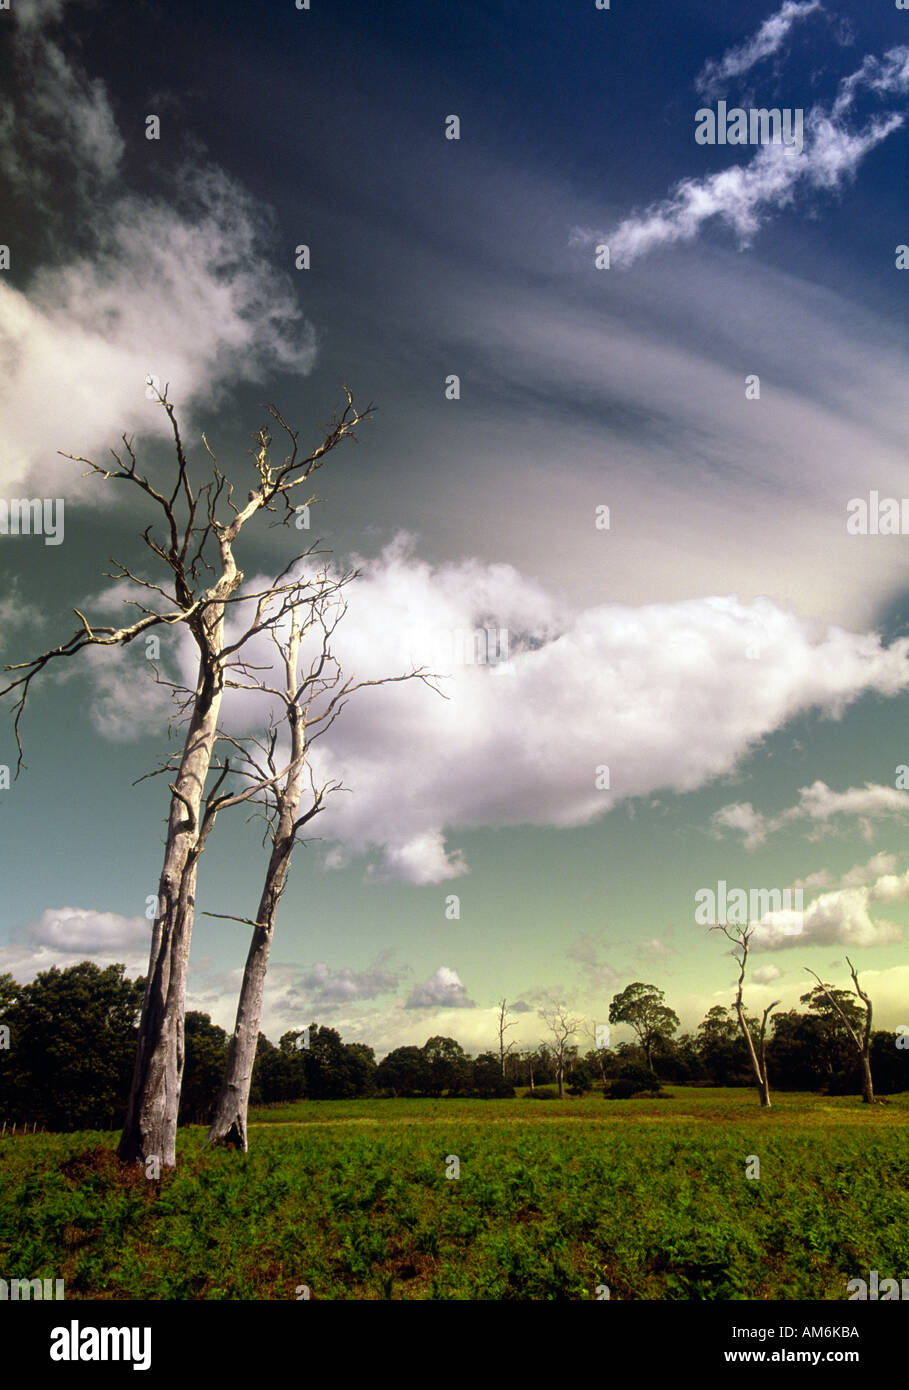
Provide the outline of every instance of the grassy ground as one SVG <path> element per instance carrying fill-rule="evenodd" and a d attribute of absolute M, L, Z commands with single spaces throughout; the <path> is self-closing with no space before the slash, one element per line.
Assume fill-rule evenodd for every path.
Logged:
<path fill-rule="evenodd" d="M 854 1098 L 777 1095 L 771 1112 L 761 1112 L 751 1091 L 670 1088 L 671 1099 L 606 1102 L 600 1096 L 561 1101 L 371 1101 L 300 1103 L 253 1113 L 248 1156 L 202 1150 L 203 1129 L 180 1130 L 178 1168 L 156 1183 L 115 1163 L 115 1134 L 36 1135 L 0 1140 L 0 1268 L 4 1277 L 64 1277 L 67 1298 L 295 1299 L 305 1284 L 313 1299 L 593 1299 L 603 1284 L 619 1299 L 844 1299 L 847 1281 L 877 1268 L 881 1278 L 909 1276 L 909 1093 L 869 1109 Z M 751 1155 L 760 1158 L 760 1179 L 744 1177 Z M 460 1161 L 460 1177 L 448 1178 L 451 1155 Z"/>

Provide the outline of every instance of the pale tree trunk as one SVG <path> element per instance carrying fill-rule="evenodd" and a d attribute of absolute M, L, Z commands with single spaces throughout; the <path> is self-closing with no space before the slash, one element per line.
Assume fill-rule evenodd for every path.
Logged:
<path fill-rule="evenodd" d="M 163 1167 L 175 1166 L 176 1131 L 184 1058 L 183 1030 L 187 971 L 194 914 L 198 862 L 206 835 L 202 812 L 204 791 L 212 760 L 223 689 L 222 678 L 212 654 L 220 650 L 223 634 L 223 605 L 205 623 L 209 651 L 203 656 L 196 699 L 172 799 L 158 899 L 133 1077 L 124 1127 L 117 1151 L 122 1161 L 131 1162 L 157 1158 Z M 230 591 L 239 583 L 236 571 L 227 580 Z"/>
<path fill-rule="evenodd" d="M 780 1001 L 773 1001 L 763 1012 L 757 1049 L 746 1019 L 743 1003 L 743 984 L 745 976 L 750 940 L 753 930 L 744 925 L 737 934 L 724 924 L 718 924 L 718 929 L 741 950 L 741 957 L 733 955 L 740 967 L 736 998 L 734 1003 L 741 1031 L 747 1047 L 761 1108 L 771 1108 L 769 1081 L 767 1069 L 765 1036 L 768 1017 Z"/>
<path fill-rule="evenodd" d="M 274 845 L 244 972 L 234 1030 L 230 1043 L 226 1072 L 206 1142 L 212 1144 L 222 1143 L 247 1152 L 247 1117 L 253 1070 L 257 1048 L 268 959 L 272 943 L 277 907 L 289 866 L 293 837 L 292 826 L 289 836 L 281 835 Z"/>
<path fill-rule="evenodd" d="M 735 1004 L 740 1026 L 748 1050 L 760 1102 L 761 1108 L 771 1108 L 769 1085 L 765 1064 L 763 1067 L 754 1044 L 741 1002 L 740 997 Z"/>
<path fill-rule="evenodd" d="M 277 820 L 273 834 L 273 845 L 244 972 L 234 1030 L 230 1044 L 226 1072 L 206 1142 L 211 1145 L 220 1143 L 248 1151 L 247 1116 L 253 1069 L 257 1049 L 267 967 L 279 902 L 285 886 L 297 833 L 301 822 L 297 819 L 304 778 L 306 726 L 304 717 L 295 698 L 299 689 L 297 671 L 301 635 L 298 614 L 294 612 L 285 657 L 287 712 L 291 730 L 291 765 L 284 785 L 276 795 Z M 318 810 L 319 796 L 314 809 Z"/>
<path fill-rule="evenodd" d="M 871 1067 L 871 1037 L 873 1008 L 871 999 L 861 988 L 855 968 L 851 961 L 846 957 L 855 988 L 855 994 L 865 1003 L 866 1015 L 862 1037 L 858 1036 L 835 999 L 830 994 L 827 988 L 814 971 L 808 970 L 817 980 L 828 999 L 842 1020 L 860 1057 L 862 1070 L 862 1102 L 866 1104 L 874 1104 L 875 1100 Z"/>

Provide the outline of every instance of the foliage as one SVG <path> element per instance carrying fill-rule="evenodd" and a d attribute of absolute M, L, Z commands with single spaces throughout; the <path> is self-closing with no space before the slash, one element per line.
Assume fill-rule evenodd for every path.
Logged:
<path fill-rule="evenodd" d="M 256 1132 L 249 1156 L 202 1149 L 205 1129 L 183 1128 L 178 1136 L 179 1168 L 155 1183 L 115 1162 L 111 1134 L 40 1135 L 0 1140 L 0 1261 L 6 1277 L 63 1277 L 67 1299 L 293 1300 L 304 1283 L 315 1300 L 595 1300 L 597 1284 L 608 1284 L 613 1300 L 844 1300 L 847 1280 L 875 1269 L 899 1278 L 909 1265 L 909 1094 L 879 1108 L 848 1099 L 782 1094 L 774 1111 L 763 1113 L 746 1090 L 677 1090 L 671 1104 L 643 1099 L 630 1106 L 604 1106 L 598 1097 L 508 1106 L 462 1099 L 307 1101 L 249 1116 Z M 742 1161 L 760 1145 L 761 1181 L 745 1181 Z M 460 1179 L 446 1179 L 446 1155 L 460 1157 Z"/>
<path fill-rule="evenodd" d="M 15 985 L 7 975 L 0 983 L 0 1019 L 10 1030 L 10 1048 L 0 1051 L 0 1112 L 7 1118 L 62 1131 L 115 1125 L 122 1119 L 132 1075 L 137 1033 L 136 1027 L 144 993 L 144 980 L 128 981 L 123 964 L 101 968 L 87 961 L 62 970 L 53 966 L 27 985 Z"/>

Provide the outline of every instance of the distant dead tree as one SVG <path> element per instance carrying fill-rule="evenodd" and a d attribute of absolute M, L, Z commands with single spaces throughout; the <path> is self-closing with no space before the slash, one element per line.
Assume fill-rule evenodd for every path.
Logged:
<path fill-rule="evenodd" d="M 807 972 L 813 975 L 821 989 L 842 1021 L 861 1061 L 862 1073 L 862 1102 L 868 1104 L 875 1103 L 871 1066 L 872 1001 L 860 986 L 855 968 L 850 960 L 846 957 L 857 996 L 865 1004 L 865 1020 L 861 1035 L 858 1034 L 835 997 L 830 993 L 830 989 L 815 972 L 806 967 Z"/>
<path fill-rule="evenodd" d="M 170 808 L 134 1072 L 123 1133 L 117 1151 L 123 1162 L 156 1158 L 164 1166 L 174 1166 L 178 1106 L 184 1058 L 185 990 L 199 859 L 219 811 L 277 785 L 291 768 L 283 768 L 235 793 L 221 790 L 231 773 L 229 761 L 219 768 L 213 785 L 208 788 L 223 693 L 238 652 L 260 631 L 277 626 L 307 596 L 298 581 L 286 579 L 299 555 L 259 594 L 240 594 L 244 576 L 233 553 L 242 529 L 261 511 L 283 511 L 279 521 L 286 525 L 301 510 L 291 505 L 293 490 L 303 487 L 341 441 L 356 437 L 355 429 L 374 409 L 356 410 L 349 389 L 345 408 L 323 431 L 321 442 L 308 453 L 274 405 L 267 410 L 287 440 L 287 451 L 280 461 L 273 460 L 270 428 L 258 429 L 252 454 L 256 485 L 242 506 L 235 505 L 232 488 L 203 435 L 211 476 L 199 487 L 194 484 L 167 386 L 157 397 L 170 422 L 176 456 L 176 476 L 172 487 L 160 489 L 139 471 L 132 443 L 123 435 L 123 452 L 111 451 L 116 467 L 105 468 L 89 459 L 67 455 L 104 480 L 123 480 L 145 493 L 163 518 L 163 535 L 155 538 L 149 525 L 142 538 L 166 573 L 162 585 L 141 577 L 120 563 L 110 578 L 128 581 L 156 595 L 154 608 L 132 599 L 128 602 L 143 615 L 131 625 L 118 628 L 94 625 L 77 609 L 80 627 L 62 644 L 6 670 L 20 673 L 0 693 L 17 692 L 14 726 L 18 752 L 17 777 L 23 766 L 21 723 L 32 682 L 48 665 L 91 647 L 122 647 L 157 629 L 184 624 L 197 647 L 197 680 L 182 709 L 188 725 L 182 753 L 172 773 Z M 256 620 L 232 642 L 225 641 L 225 617 L 231 604 L 262 599 L 261 623 Z"/>
<path fill-rule="evenodd" d="M 734 1004 L 740 1027 L 749 1055 L 761 1108 L 771 1108 L 770 1092 L 766 1058 L 766 1027 L 768 1018 L 773 1009 L 777 1007 L 780 1001 L 773 1001 L 764 1011 L 758 1031 L 757 1040 L 753 1037 L 743 1006 L 743 987 L 750 942 L 754 929 L 750 924 L 732 928 L 727 924 L 720 923 L 710 929 L 720 930 L 733 944 L 736 949 L 730 953 L 740 966 L 736 998 Z"/>
<path fill-rule="evenodd" d="M 566 1005 L 557 1001 L 537 1011 L 546 1024 L 553 1040 L 551 1045 L 555 1066 L 559 1097 L 564 1098 L 564 1080 L 566 1065 L 571 1049 L 570 1040 L 575 1034 L 580 1026 L 578 1020 L 569 1016 Z"/>
<path fill-rule="evenodd" d="M 500 1060 L 503 1079 L 506 1073 L 506 1057 L 516 1045 L 511 1040 L 506 1046 L 505 1039 L 505 1032 L 509 1029 L 517 1026 L 517 1020 L 506 1021 L 509 1010 L 506 999 L 503 997 L 498 1004 L 498 1028 Z"/>

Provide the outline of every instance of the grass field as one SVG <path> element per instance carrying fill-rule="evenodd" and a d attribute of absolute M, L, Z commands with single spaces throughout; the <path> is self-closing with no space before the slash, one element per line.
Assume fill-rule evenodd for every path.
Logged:
<path fill-rule="evenodd" d="M 305 1285 L 313 1299 L 594 1299 L 603 1284 L 613 1299 L 844 1299 L 850 1277 L 909 1277 L 909 1093 L 869 1109 L 856 1099 L 779 1094 L 770 1113 L 760 1111 L 752 1091 L 669 1088 L 670 1099 L 605 1102 L 600 1096 L 560 1101 L 405 1100 L 297 1103 L 252 1114 L 249 1155 L 203 1151 L 203 1129 L 180 1130 L 177 1170 L 156 1183 L 116 1164 L 114 1133 L 21 1136 L 0 1141 L 0 1267 L 5 1278 L 64 1277 L 67 1298 L 294 1299 Z M 744 1177 L 749 1155 L 760 1158 L 760 1179 Z M 460 1161 L 460 1177 L 447 1178 L 452 1154 Z"/>

